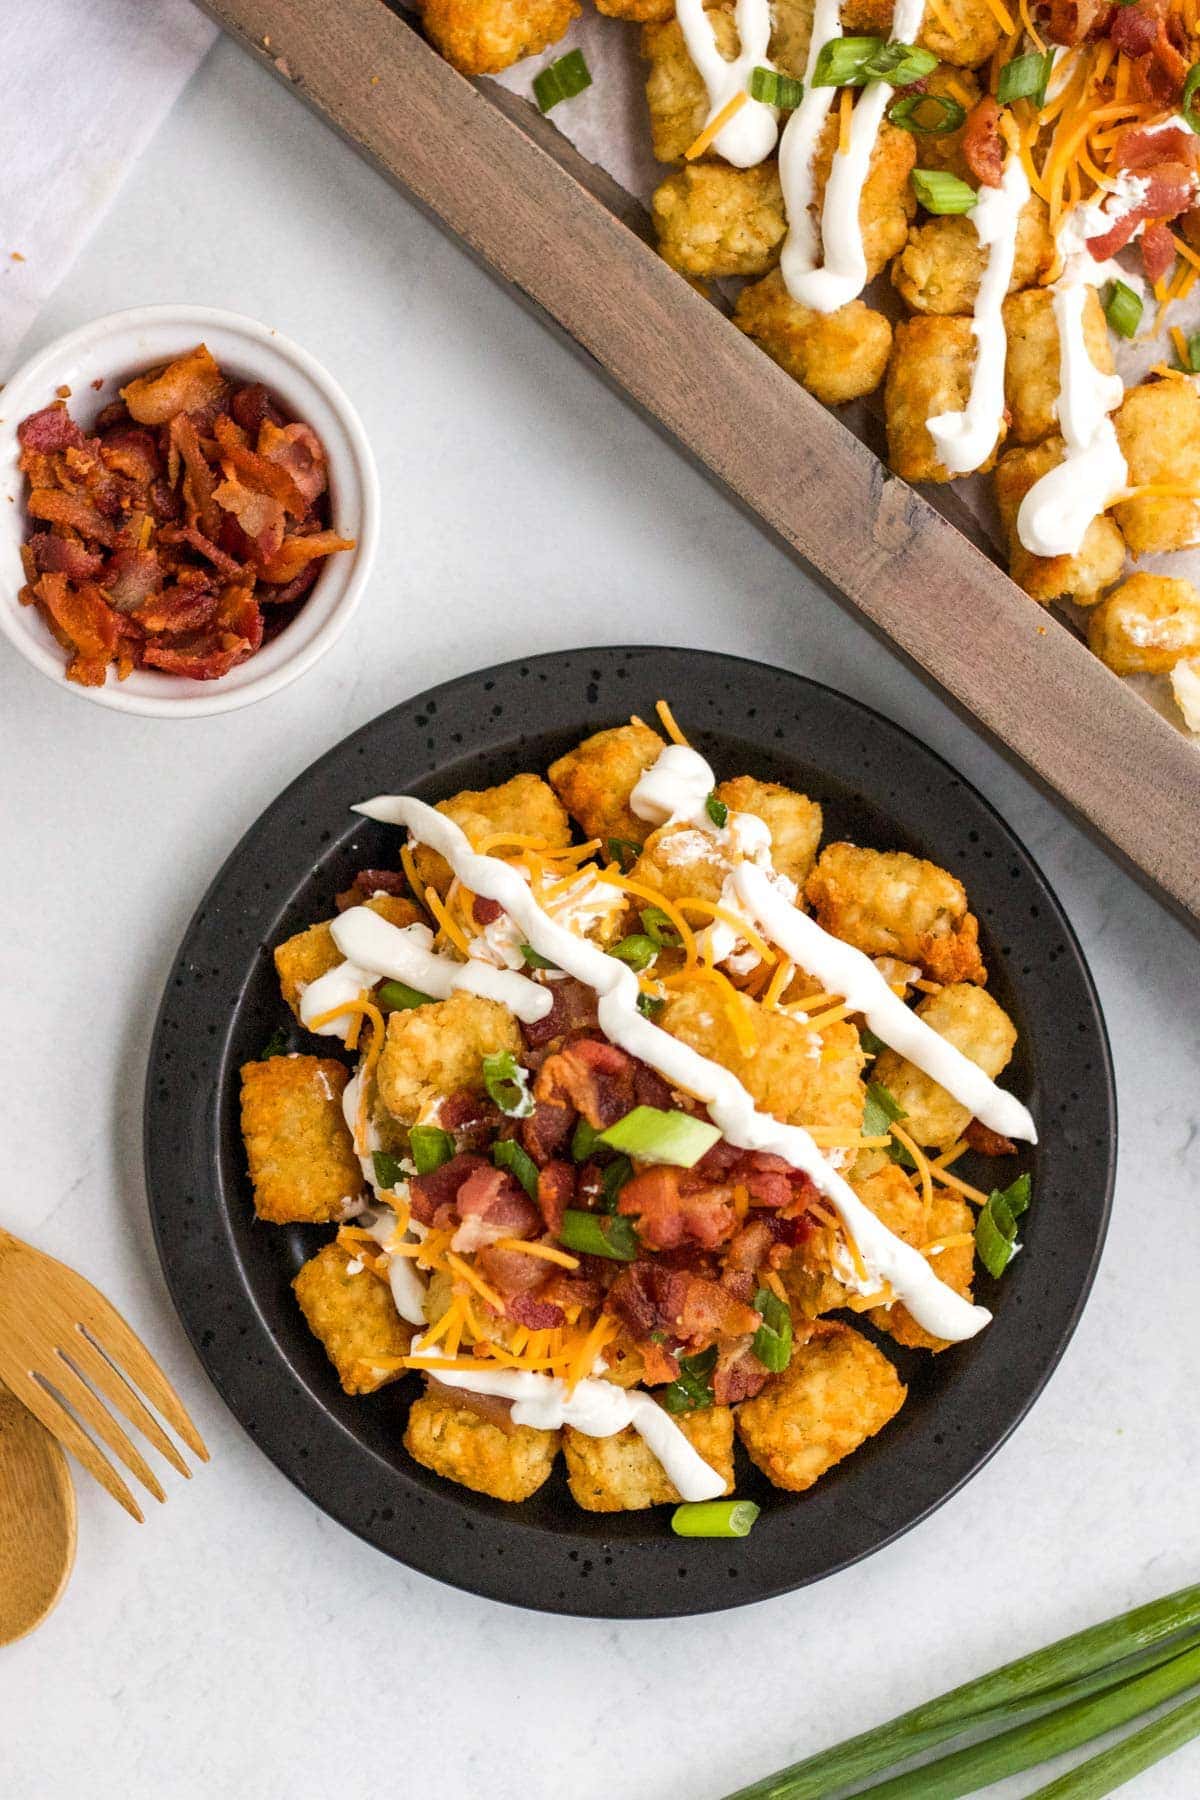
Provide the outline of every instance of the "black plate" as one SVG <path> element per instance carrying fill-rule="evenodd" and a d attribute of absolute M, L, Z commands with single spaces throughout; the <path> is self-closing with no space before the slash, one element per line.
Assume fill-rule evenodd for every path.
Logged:
<path fill-rule="evenodd" d="M 1116 1123 L 1110 1056 L 1098 1001 L 1076 938 L 1039 870 L 986 802 L 925 747 L 859 703 L 793 675 L 734 658 L 682 650 L 605 648 L 536 658 L 467 676 L 400 705 L 350 737 L 302 774 L 246 835 L 213 883 L 188 930 L 164 997 L 151 1053 L 144 1120 L 152 1220 L 166 1277 L 186 1327 L 220 1394 L 263 1450 L 319 1507 L 382 1550 L 428 1575 L 509 1603 L 579 1615 L 647 1617 L 703 1612 L 762 1599 L 818 1579 L 878 1549 L 922 1519 L 987 1462 L 1029 1408 L 1063 1353 L 1090 1288 L 1107 1225 L 1115 1163 Z M 576 1509 L 559 1468 L 533 1500 L 511 1507 L 442 1481 L 410 1461 L 400 1442 L 413 1383 L 405 1380 L 368 1399 L 346 1399 L 289 1291 L 294 1272 L 329 1233 L 255 1223 L 238 1126 L 238 1070 L 289 1017 L 278 994 L 270 951 L 286 935 L 333 912 L 333 897 L 361 866 L 395 865 L 398 834 L 349 813 L 350 802 L 381 791 L 413 791 L 430 801 L 546 765 L 587 733 L 652 709 L 663 693 L 722 778 L 748 771 L 799 787 L 824 803 L 827 835 L 927 855 L 962 877 L 978 918 L 993 991 L 1020 1027 L 1019 1052 L 1005 1079 L 1033 1108 L 1043 1143 L 1021 1161 L 1034 1172 L 1035 1203 L 1024 1228 L 1025 1248 L 999 1285 L 983 1276 L 978 1297 L 996 1311 L 995 1323 L 976 1340 L 932 1359 L 880 1341 L 910 1384 L 909 1400 L 892 1426 L 800 1497 L 773 1490 L 742 1458 L 738 1491 L 760 1501 L 764 1514 L 744 1542 L 676 1540 L 665 1512 L 592 1515 Z"/>

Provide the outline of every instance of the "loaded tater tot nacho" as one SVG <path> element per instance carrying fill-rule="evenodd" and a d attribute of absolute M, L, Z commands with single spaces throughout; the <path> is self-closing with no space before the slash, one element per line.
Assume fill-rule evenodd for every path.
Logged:
<path fill-rule="evenodd" d="M 659 730 L 639 720 L 592 735 L 548 768 L 428 805 L 407 795 L 365 799 L 355 810 L 397 830 L 395 867 L 364 869 L 325 919 L 274 949 L 283 999 L 312 1046 L 289 1054 L 283 1033 L 241 1071 L 243 1127 L 256 1214 L 267 1223 L 326 1228 L 294 1282 L 299 1307 L 348 1395 L 411 1384 L 405 1448 L 428 1471 L 500 1500 L 519 1503 L 544 1485 L 562 1452 L 566 1489 L 586 1511 L 715 1506 L 679 1530 L 727 1529 L 736 1500 L 735 1445 L 777 1487 L 802 1492 L 888 1424 L 906 1399 L 893 1348 L 940 1352 L 979 1333 L 991 1316 L 973 1297 L 977 1258 L 997 1277 L 1011 1258 L 1030 1189 L 1010 1159 L 1036 1132 L 1025 1106 L 997 1083 L 1016 1046 L 1016 1028 L 990 992 L 968 894 L 951 873 L 907 853 L 823 840 L 824 818 L 816 799 L 749 771 L 713 771 L 660 702 Z M 1115 644 L 1139 609 L 1165 621 L 1183 617 L 1177 594 L 1132 596 L 1106 628 Z M 966 1151 L 998 1160 L 990 1193 L 968 1184 L 954 1168 Z"/>
<path fill-rule="evenodd" d="M 1041 605 L 1067 604 L 1066 621 L 1094 646 L 1078 607 L 1096 605 L 1131 572 L 1129 559 L 1200 548 L 1200 315 L 1187 303 L 1200 274 L 1200 17 L 1191 0 L 595 0 L 600 11 L 637 29 L 644 63 L 648 138 L 663 172 L 649 204 L 661 256 L 695 286 L 717 282 L 733 323 L 812 396 L 835 408 L 879 397 L 891 470 L 909 481 L 941 486 L 974 479 L 967 503 L 985 531 L 999 518 L 998 552 L 1016 583 Z M 428 32 L 461 68 L 501 67 L 474 47 L 486 36 L 511 62 L 566 29 L 573 0 L 424 0 Z M 1105 657 L 1114 673 L 1169 683 L 1180 723 L 1197 730 L 1200 658 L 1183 632 L 1143 666 Z M 558 60 L 530 75 L 543 108 L 568 100 L 594 79 L 577 46 L 570 78 L 542 87 Z M 472 17 L 451 48 L 445 19 Z"/>

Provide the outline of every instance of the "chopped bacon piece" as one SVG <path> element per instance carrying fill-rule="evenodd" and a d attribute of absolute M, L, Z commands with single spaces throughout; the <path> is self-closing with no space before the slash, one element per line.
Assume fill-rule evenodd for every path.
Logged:
<path fill-rule="evenodd" d="M 1001 108 L 994 96 L 987 95 L 974 106 L 968 115 L 962 138 L 962 154 L 969 168 L 981 184 L 997 188 L 1001 183 L 1004 160 L 1004 147 L 999 128 Z"/>
<path fill-rule="evenodd" d="M 594 990 L 570 976 L 551 983 L 552 1005 L 549 1013 L 540 1021 L 521 1024 L 525 1043 L 532 1049 L 542 1048 L 570 1032 L 595 1030 L 597 1026 L 597 996 Z"/>
<path fill-rule="evenodd" d="M 73 587 L 62 573 L 41 575 L 36 587 L 37 595 L 64 639 L 74 650 L 75 655 L 67 671 L 68 678 L 83 686 L 102 685 L 108 666 L 116 654 L 119 634 L 118 618 L 94 584 L 86 582 Z"/>
<path fill-rule="evenodd" d="M 32 556 L 35 572 L 64 574 L 71 581 L 80 582 L 93 579 L 102 568 L 105 560 L 101 553 L 91 551 L 76 537 L 69 537 L 47 532 L 38 532 L 29 539 L 26 546 Z"/>
<path fill-rule="evenodd" d="M 201 344 L 160 370 L 151 372 L 134 380 L 119 391 L 130 415 L 139 424 L 164 425 L 178 414 L 197 412 L 224 398 L 227 388 L 221 371 L 205 345 Z"/>
<path fill-rule="evenodd" d="M 214 589 L 176 584 L 155 595 L 151 595 L 131 609 L 137 622 L 147 633 L 173 635 L 198 631 L 214 619 L 220 600 L 219 592 Z"/>
<path fill-rule="evenodd" d="M 29 416 L 18 425 L 17 438 L 23 450 L 51 453 L 63 451 L 70 447 L 82 447 L 86 441 L 78 425 L 70 418 L 64 402 L 59 401 Z"/>
<path fill-rule="evenodd" d="M 308 502 L 287 468 L 265 458 L 247 447 L 243 440 L 244 435 L 228 416 L 222 415 L 215 420 L 214 433 L 227 479 L 236 481 L 256 492 L 268 495 L 296 519 L 303 519 L 308 510 Z"/>
<path fill-rule="evenodd" d="M 492 1243 L 480 1248 L 476 1258 L 476 1266 L 483 1277 L 508 1304 L 518 1294 L 537 1293 L 546 1288 L 551 1278 L 552 1265 L 543 1259 L 510 1249 L 501 1249 Z"/>
<path fill-rule="evenodd" d="M 536 1077 L 534 1088 L 535 1098 L 571 1107 L 598 1130 L 606 1129 L 632 1109 L 634 1094 L 634 1059 L 619 1048 L 600 1038 L 579 1038 L 566 1045 L 564 1049 L 546 1059 Z"/>
<path fill-rule="evenodd" d="M 477 1170 L 488 1170 L 492 1166 L 479 1156 L 471 1153 L 460 1153 L 438 1168 L 426 1174 L 413 1176 L 409 1184 L 410 1205 L 413 1216 L 426 1227 L 432 1225 L 439 1208 L 454 1206 L 459 1189 L 470 1175 Z"/>
<path fill-rule="evenodd" d="M 668 1250 L 690 1241 L 710 1250 L 730 1238 L 736 1225 L 731 1189 L 691 1185 L 690 1172 L 668 1167 L 650 1167 L 634 1175 L 622 1188 L 618 1202 L 620 1214 L 637 1217 L 639 1237 L 649 1250 Z"/>
<path fill-rule="evenodd" d="M 768 1377 L 768 1372 L 750 1350 L 746 1350 L 719 1357 L 711 1378 L 714 1401 L 719 1405 L 731 1405 L 752 1397 L 761 1391 Z"/>
<path fill-rule="evenodd" d="M 972 1118 L 963 1135 L 970 1148 L 980 1154 L 991 1157 L 1015 1154 L 1016 1146 L 1011 1140 L 993 1131 L 977 1119 Z"/>
<path fill-rule="evenodd" d="M 534 1330 L 553 1329 L 564 1324 L 565 1314 L 560 1306 L 528 1294 L 517 1294 L 506 1300 L 506 1314 L 514 1322 Z"/>
<path fill-rule="evenodd" d="M 1088 250 L 1096 261 L 1105 262 L 1129 243 L 1138 227 L 1146 221 L 1171 219 L 1192 206 L 1196 195 L 1197 181 L 1193 170 L 1182 162 L 1163 162 L 1140 166 L 1137 171 L 1139 177 L 1147 182 L 1147 190 L 1139 202 L 1115 221 L 1106 233 L 1086 240 Z"/>
<path fill-rule="evenodd" d="M 219 507 L 232 514 L 250 542 L 254 559 L 264 572 L 284 541 L 285 516 L 283 506 L 271 496 L 248 488 L 238 480 L 223 480 L 214 490 L 213 497 Z"/>
<path fill-rule="evenodd" d="M 262 559 L 261 570 L 263 580 L 274 583 L 291 583 L 313 559 L 328 556 L 354 547 L 354 540 L 345 539 L 330 529 L 303 535 L 294 535 L 283 538 L 280 546 Z"/>
<path fill-rule="evenodd" d="M 512 1175 L 488 1163 L 466 1175 L 455 1197 L 455 1207 L 462 1222 L 452 1239 L 452 1248 L 459 1253 L 473 1252 L 504 1237 L 525 1238 L 540 1230 L 542 1221 L 535 1205 Z"/>
<path fill-rule="evenodd" d="M 572 1134 L 577 1116 L 573 1108 L 552 1102 L 537 1100 L 531 1114 L 520 1123 L 521 1144 L 539 1168 L 543 1167 L 565 1147 Z"/>
<path fill-rule="evenodd" d="M 319 438 L 309 425 L 297 422 L 279 428 L 268 418 L 260 427 L 257 446 L 259 456 L 284 470 L 306 503 L 305 511 L 327 490 L 327 476 L 325 454 Z"/>
<path fill-rule="evenodd" d="M 1132 58 L 1138 58 L 1150 52 L 1158 36 L 1159 18 L 1136 3 L 1116 7 L 1108 35 L 1117 49 Z"/>
<path fill-rule="evenodd" d="M 473 918 L 480 927 L 485 927 L 494 922 L 503 915 L 503 908 L 499 903 L 484 896 L 474 896 L 472 907 Z"/>
<path fill-rule="evenodd" d="M 407 880 L 401 871 L 374 869 L 365 869 L 358 872 L 350 886 L 335 896 L 335 904 L 339 913 L 352 906 L 361 904 L 379 892 L 397 897 L 405 897 L 409 891 Z"/>
<path fill-rule="evenodd" d="M 673 1339 L 704 1346 L 721 1339 L 743 1338 L 757 1330 L 761 1321 L 754 1309 L 742 1303 L 718 1282 L 685 1270 L 672 1269 L 659 1264 L 641 1260 L 623 1268 L 611 1287 L 605 1304 L 624 1322 L 640 1346 L 660 1330 Z"/>
<path fill-rule="evenodd" d="M 767 1265 L 770 1253 L 775 1247 L 775 1237 L 768 1222 L 759 1217 L 747 1221 L 732 1239 L 725 1254 L 725 1268 L 737 1271 L 755 1271 Z"/>
<path fill-rule="evenodd" d="M 187 544 L 212 565 L 217 572 L 229 579 L 245 581 L 249 579 L 247 570 L 196 527 L 185 525 L 166 525 L 159 534 L 161 542 L 165 544 Z"/>
<path fill-rule="evenodd" d="M 1165 276 L 1174 263 L 1176 255 L 1176 246 L 1172 234 L 1163 221 L 1156 221 L 1147 225 L 1138 243 L 1147 279 L 1155 284 Z"/>
<path fill-rule="evenodd" d="M 203 452 L 194 421 L 183 414 L 170 421 L 169 436 L 172 459 L 179 458 L 183 466 L 182 498 L 188 524 L 199 527 L 209 538 L 220 529 L 220 517 L 216 495 L 216 477 Z"/>
<path fill-rule="evenodd" d="M 93 539 L 106 548 L 112 548 L 116 539 L 112 525 L 85 498 L 56 489 L 35 487 L 28 498 L 27 509 L 32 517 L 51 523 L 72 527 L 85 538 Z"/>
<path fill-rule="evenodd" d="M 141 427 L 129 426 L 110 431 L 101 442 L 101 458 L 107 468 L 143 485 L 148 485 L 160 474 L 160 461 L 156 439 L 152 431 Z"/>
<path fill-rule="evenodd" d="M 1110 0 L 1050 0 L 1048 34 L 1055 42 L 1067 46 L 1079 45 L 1107 21 L 1110 10 Z"/>
<path fill-rule="evenodd" d="M 102 585 L 110 604 L 122 612 L 131 612 L 159 590 L 162 577 L 158 557 L 153 550 L 123 547 L 116 549 L 106 565 Z"/>
<path fill-rule="evenodd" d="M 315 559 L 306 565 L 291 582 L 282 584 L 264 582 L 260 590 L 261 602 L 277 606 L 293 604 L 304 597 L 314 585 L 321 571 L 321 559 Z"/>
<path fill-rule="evenodd" d="M 256 436 L 266 419 L 277 425 L 283 424 L 283 418 L 272 401 L 268 391 L 262 384 L 252 383 L 235 390 L 230 403 L 230 412 L 236 423 L 248 433 Z"/>
<path fill-rule="evenodd" d="M 574 1166 L 563 1159 L 548 1162 L 539 1172 L 537 1194 L 537 1201 L 547 1228 L 556 1235 L 560 1232 L 564 1211 L 571 1207 L 575 1198 L 576 1179 Z"/>

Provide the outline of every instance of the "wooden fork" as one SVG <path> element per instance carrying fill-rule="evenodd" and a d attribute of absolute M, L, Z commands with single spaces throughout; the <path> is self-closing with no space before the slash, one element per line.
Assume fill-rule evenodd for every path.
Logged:
<path fill-rule="evenodd" d="M 110 1401 L 184 1477 L 192 1474 L 178 1449 L 144 1402 L 143 1394 L 200 1460 L 208 1461 L 208 1451 L 177 1394 L 141 1341 L 107 1299 L 77 1272 L 0 1229 L 0 1379 L 138 1523 L 144 1516 L 130 1488 L 80 1423 L 81 1419 L 160 1503 L 167 1497 L 155 1474 L 106 1404 Z"/>

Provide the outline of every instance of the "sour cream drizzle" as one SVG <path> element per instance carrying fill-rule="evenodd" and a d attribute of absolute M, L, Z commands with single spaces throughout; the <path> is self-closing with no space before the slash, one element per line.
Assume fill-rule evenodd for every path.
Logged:
<path fill-rule="evenodd" d="M 1128 470 L 1109 414 L 1121 404 L 1125 390 L 1121 377 L 1098 371 L 1088 350 L 1084 327 L 1087 290 L 1114 275 L 1137 288 L 1137 278 L 1113 263 L 1098 263 L 1087 250 L 1087 240 L 1105 234 L 1115 221 L 1138 205 L 1148 189 L 1145 179 L 1123 173 L 1102 204 L 1076 205 L 1067 215 L 1058 233 L 1058 251 L 1065 265 L 1052 290 L 1052 307 L 1059 337 L 1060 388 L 1056 412 L 1065 447 L 1063 460 L 1039 479 L 1022 500 L 1017 517 L 1017 537 L 1025 549 L 1038 556 L 1077 555 L 1092 522 L 1127 484 Z"/>
<path fill-rule="evenodd" d="M 793 298 L 821 313 L 832 313 L 858 296 L 867 282 L 868 271 L 860 217 L 861 201 L 873 151 L 886 110 L 896 92 L 889 83 L 877 81 L 866 85 L 853 108 L 848 152 L 835 151 L 825 191 L 821 219 L 823 267 L 816 267 L 815 238 L 808 214 L 814 189 L 812 163 L 818 139 L 836 89 L 813 89 L 811 85 L 817 53 L 829 38 L 842 36 L 835 6 L 832 11 L 835 28 L 831 31 L 825 7 L 819 3 L 813 27 L 804 98 L 785 131 L 779 167 L 787 214 L 793 226 L 780 260 L 784 282 Z M 925 0 L 896 0 L 890 42 L 914 42 L 924 16 Z M 804 118 L 804 107 L 813 93 L 831 97 Z M 795 239 L 796 222 L 806 220 Z"/>
<path fill-rule="evenodd" d="M 353 994 L 338 995 L 344 1001 L 382 978 L 398 980 L 438 999 L 460 991 L 499 1001 L 525 1023 L 533 1023 L 548 1015 L 554 1000 L 549 990 L 525 976 L 473 959 L 467 962 L 432 952 L 433 935 L 427 926 L 417 923 L 399 928 L 363 905 L 344 911 L 331 925 L 332 939 L 347 961 L 306 988 L 301 998 L 301 1019 L 318 1016 L 323 1007 L 322 985 L 334 977 L 342 988 L 358 979 Z"/>
<path fill-rule="evenodd" d="M 979 468 L 993 451 L 1004 420 L 1005 406 L 1004 384 L 1007 341 L 1002 309 L 1011 281 L 1020 216 L 1031 192 L 1020 157 L 1010 154 L 999 187 L 983 187 L 970 214 L 980 244 L 988 252 L 971 323 L 977 349 L 966 408 L 933 416 L 926 422 L 943 464 L 953 474 L 966 474 Z"/>
<path fill-rule="evenodd" d="M 654 1068 L 672 1084 L 698 1096 L 725 1137 L 735 1147 L 773 1152 L 810 1176 L 818 1190 L 831 1200 L 869 1269 L 890 1286 L 920 1324 L 935 1335 L 954 1342 L 973 1336 L 989 1322 L 990 1314 L 962 1299 L 935 1276 L 922 1254 L 890 1233 L 821 1154 L 807 1131 L 758 1112 L 748 1091 L 731 1072 L 664 1032 L 638 1012 L 639 985 L 633 970 L 550 921 L 511 867 L 474 852 L 458 825 L 411 796 L 380 796 L 353 809 L 377 821 L 405 826 L 415 838 L 441 854 L 471 891 L 494 900 L 515 918 L 536 950 L 598 993 L 598 1025 L 609 1040 Z M 751 889 L 756 905 L 765 899 L 757 889 Z M 768 894 L 770 881 L 759 871 Z"/>
<path fill-rule="evenodd" d="M 676 14 L 690 57 L 705 83 L 710 103 L 708 123 L 737 95 L 748 91 L 749 76 L 755 67 L 774 68 L 768 57 L 771 23 L 769 0 L 736 0 L 735 22 L 739 40 L 739 55 L 727 62 L 718 47 L 713 23 L 702 0 L 676 0 Z M 711 142 L 714 149 L 727 163 L 744 168 L 759 164 L 773 152 L 778 136 L 778 109 L 748 97 Z"/>

